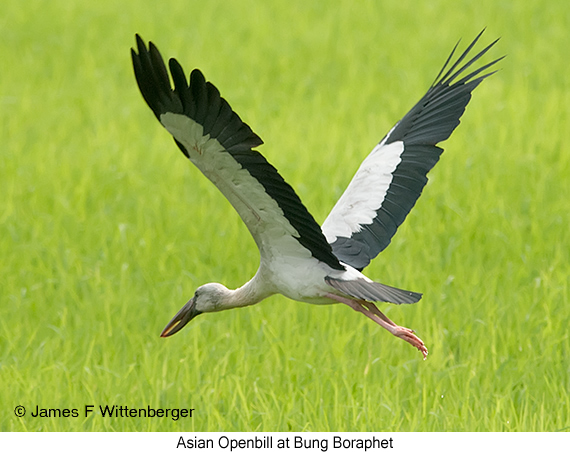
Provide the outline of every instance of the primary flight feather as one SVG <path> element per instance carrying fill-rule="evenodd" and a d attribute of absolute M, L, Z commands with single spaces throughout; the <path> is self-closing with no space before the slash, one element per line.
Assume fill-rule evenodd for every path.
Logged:
<path fill-rule="evenodd" d="M 197 68 L 192 71 L 188 81 L 180 64 L 174 59 L 169 60 L 170 77 L 159 51 L 151 41 L 147 46 L 137 34 L 137 50 L 131 49 L 134 72 L 143 97 L 162 125 L 170 132 L 181 151 L 223 194 L 237 211 L 253 237 L 260 251 L 260 266 L 254 277 L 242 287 L 231 290 L 218 283 L 203 284 L 161 332 L 163 337 L 173 335 L 199 314 L 255 304 L 278 292 L 292 299 L 315 304 L 343 303 L 364 314 L 396 336 L 405 340 L 420 350 L 425 358 L 428 352 L 424 343 L 412 330 L 396 325 L 379 310 L 375 302 L 409 304 L 419 301 L 421 294 L 391 287 L 371 280 L 360 272 L 384 249 L 419 197 L 427 181 L 426 175 L 439 159 L 442 149 L 435 145 L 448 138 L 458 124 L 474 88 L 493 72 L 482 73 L 501 59 L 495 60 L 465 74 L 496 42 L 490 44 L 465 62 L 482 31 L 446 72 L 457 45 L 429 90 L 380 142 L 363 162 L 346 190 L 332 210 L 321 228 L 303 204 L 293 189 L 255 148 L 264 142 L 231 108 L 228 103 Z"/>

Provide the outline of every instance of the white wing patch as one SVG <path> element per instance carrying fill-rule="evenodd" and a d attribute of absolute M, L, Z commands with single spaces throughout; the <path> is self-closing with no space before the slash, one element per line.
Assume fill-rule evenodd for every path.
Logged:
<path fill-rule="evenodd" d="M 333 243 L 337 237 L 350 237 L 356 232 L 361 231 L 361 225 L 372 223 L 384 200 L 393 178 L 393 174 L 401 160 L 401 156 L 404 151 L 404 141 L 398 141 L 385 145 L 385 139 L 377 145 L 363 162 L 345 191 L 323 224 L 322 229 L 328 242 Z"/>

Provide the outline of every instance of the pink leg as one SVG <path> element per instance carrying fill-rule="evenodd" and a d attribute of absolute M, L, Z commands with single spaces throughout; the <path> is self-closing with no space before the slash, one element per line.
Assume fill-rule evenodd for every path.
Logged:
<path fill-rule="evenodd" d="M 374 303 L 367 301 L 347 298 L 334 294 L 325 294 L 326 297 L 345 304 L 357 311 L 362 313 L 387 330 L 394 335 L 406 341 L 418 349 L 423 354 L 424 360 L 427 359 L 428 351 L 422 340 L 414 334 L 413 330 L 403 327 L 397 325 L 381 312 Z"/>

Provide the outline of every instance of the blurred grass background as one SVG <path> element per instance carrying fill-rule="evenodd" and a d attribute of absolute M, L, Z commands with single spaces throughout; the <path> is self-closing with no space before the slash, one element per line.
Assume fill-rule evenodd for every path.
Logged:
<path fill-rule="evenodd" d="M 570 91 L 566 56 L 570 10 L 566 2 L 515 1 L 284 2 L 111 1 L 7 0 L 0 17 L 0 385 L 0 431 L 144 431 L 148 430 L 381 431 L 546 431 L 570 429 L 569 251 Z M 485 26 L 484 43 L 502 37 L 491 57 L 507 54 L 499 72 L 480 86 L 431 177 L 424 194 L 388 248 L 366 272 L 381 282 L 425 293 L 419 305 L 383 309 L 395 322 L 414 328 L 431 349 L 426 362 L 415 349 L 343 306 L 316 307 L 274 297 L 254 307 L 198 317 L 178 335 L 164 341 L 157 335 L 199 284 L 215 280 L 236 288 L 252 276 L 258 265 L 257 248 L 229 204 L 182 156 L 142 100 L 133 77 L 129 54 L 136 33 L 156 43 L 165 57 L 175 56 L 188 71 L 198 66 L 266 143 L 260 149 L 291 184 L 321 223 L 368 152 L 426 91 L 458 38 L 465 45 Z M 82 409 L 85 404 L 115 404 L 138 408 L 196 408 L 192 419 L 72 418 L 16 418 L 14 406 Z"/>

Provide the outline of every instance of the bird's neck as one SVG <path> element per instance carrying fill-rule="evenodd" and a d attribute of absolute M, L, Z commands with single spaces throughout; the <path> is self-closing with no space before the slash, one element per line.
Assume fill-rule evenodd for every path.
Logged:
<path fill-rule="evenodd" d="M 259 271 L 252 279 L 242 286 L 234 290 L 228 290 L 226 299 L 224 300 L 223 307 L 224 310 L 233 308 L 249 306 L 258 303 L 264 299 L 275 293 L 276 292 L 272 290 L 263 283 L 263 278 L 260 277 Z"/>
<path fill-rule="evenodd" d="M 228 298 L 226 299 L 226 303 L 224 303 L 224 309 L 229 309 L 233 308 L 249 306 L 257 303 L 263 300 L 267 296 L 264 296 L 256 290 L 255 286 L 256 285 L 252 284 L 253 279 L 241 287 L 234 290 L 228 290 Z"/>

